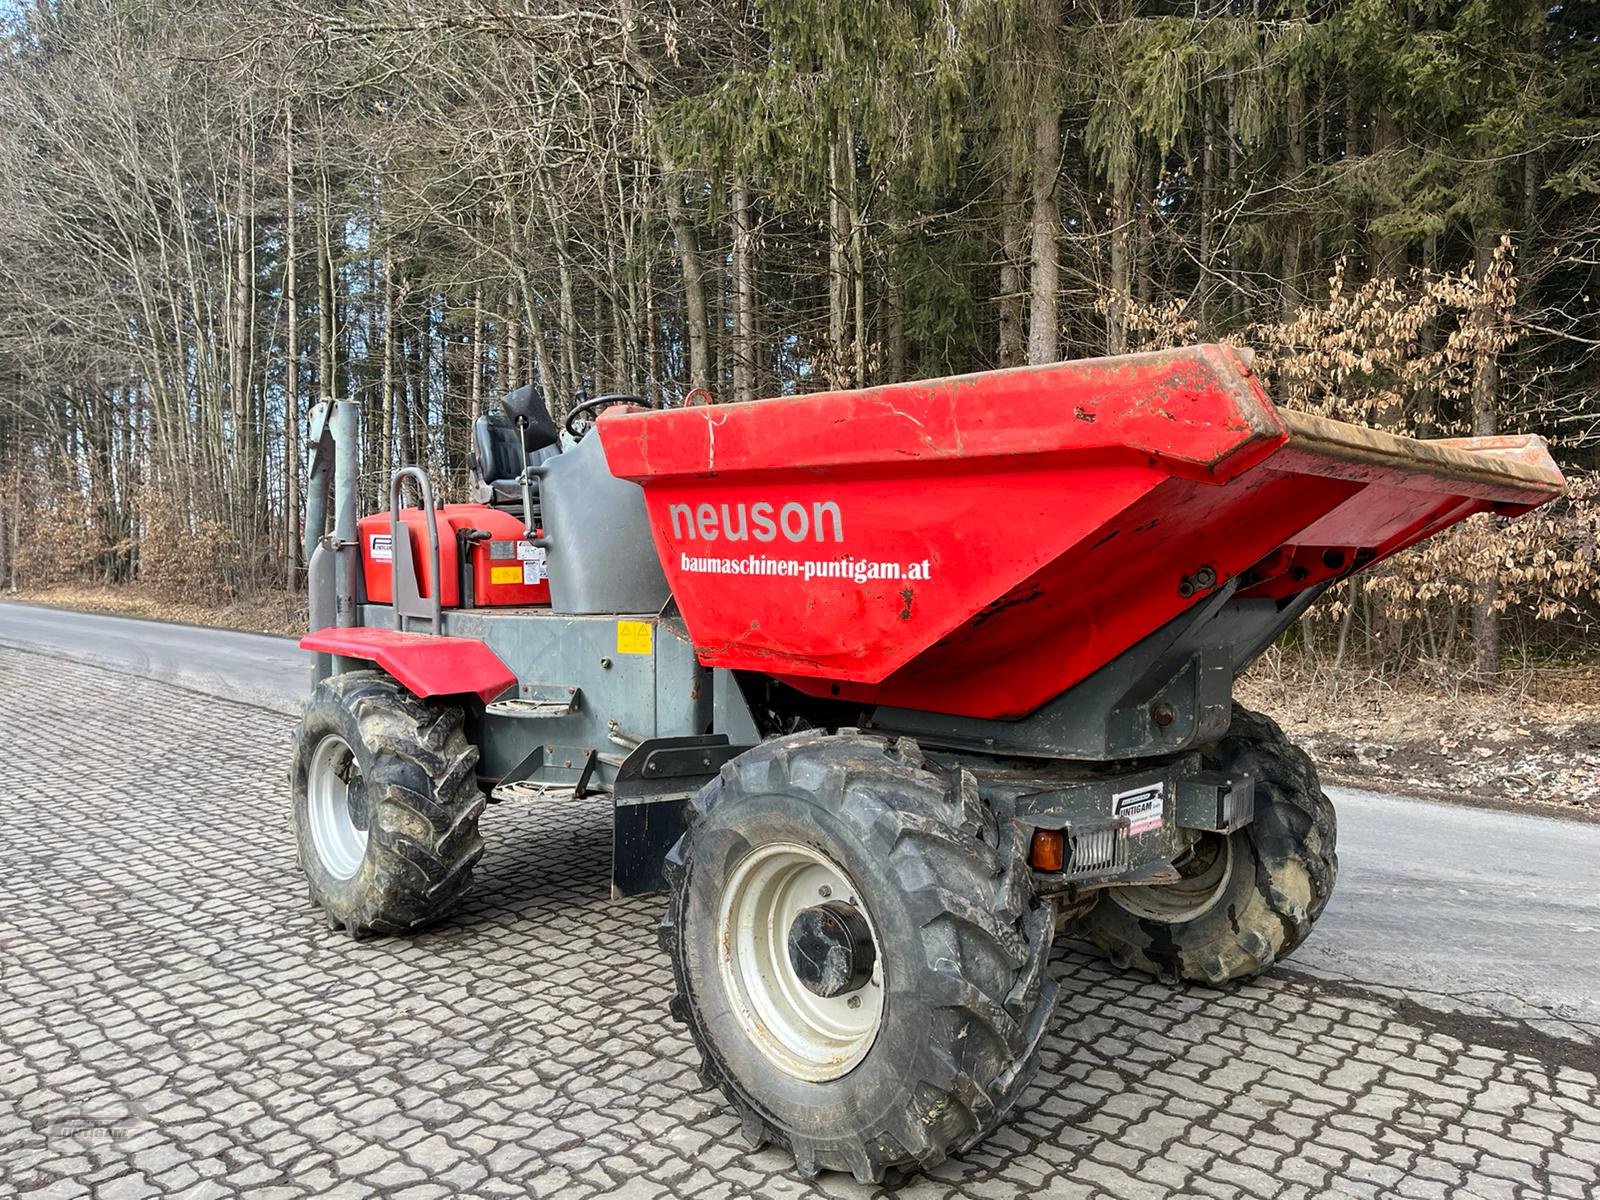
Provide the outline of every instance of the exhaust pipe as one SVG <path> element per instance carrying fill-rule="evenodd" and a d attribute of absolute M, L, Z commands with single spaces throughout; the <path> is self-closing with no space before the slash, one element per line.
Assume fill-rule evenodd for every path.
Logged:
<path fill-rule="evenodd" d="M 305 542 L 308 597 L 309 629 L 314 631 L 332 626 L 349 627 L 357 624 L 357 574 L 360 556 L 356 541 L 360 438 L 360 408 L 353 400 L 324 400 L 312 409 L 308 441 L 312 449 L 306 501 Z M 318 653 L 313 666 L 313 685 L 334 672 L 336 665 L 331 654 Z M 331 506 L 333 523 L 331 536 L 327 528 Z"/>

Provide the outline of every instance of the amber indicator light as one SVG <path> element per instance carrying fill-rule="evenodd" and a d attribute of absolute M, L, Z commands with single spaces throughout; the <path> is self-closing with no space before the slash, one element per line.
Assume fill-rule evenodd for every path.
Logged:
<path fill-rule="evenodd" d="M 1063 831 L 1039 829 L 1034 831 L 1031 842 L 1030 863 L 1035 870 L 1050 872 L 1057 872 L 1063 870 L 1064 860 L 1065 837 Z"/>

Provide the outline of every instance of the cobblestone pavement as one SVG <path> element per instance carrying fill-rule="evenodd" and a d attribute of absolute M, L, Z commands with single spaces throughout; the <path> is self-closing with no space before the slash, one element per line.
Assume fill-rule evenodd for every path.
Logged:
<path fill-rule="evenodd" d="M 609 817 L 603 804 L 491 809 L 479 889 L 461 917 L 415 940 L 354 942 L 328 930 L 307 905 L 286 829 L 288 719 L 31 654 L 0 653 L 0 1196 L 546 1195 L 723 1197 L 869 1194 L 846 1176 L 801 1181 L 778 1152 L 749 1153 L 718 1096 L 701 1089 L 685 1034 L 663 1016 L 669 973 L 653 937 L 658 900 L 608 900 Z M 1055 960 L 1064 996 L 1039 1079 L 1012 1120 L 979 1149 L 902 1189 L 906 1196 L 1576 1196 L 1600 1196 L 1600 1098 L 1595 1047 L 1284 971 L 1223 992 L 1176 989 L 1117 975 L 1071 944 Z"/>

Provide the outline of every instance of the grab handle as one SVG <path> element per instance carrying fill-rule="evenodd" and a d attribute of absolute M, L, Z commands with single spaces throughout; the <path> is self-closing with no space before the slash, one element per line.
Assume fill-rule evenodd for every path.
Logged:
<path fill-rule="evenodd" d="M 409 616 L 429 619 L 434 635 L 442 634 L 440 554 L 437 520 L 430 481 L 425 471 L 418 466 L 402 466 L 393 473 L 390 489 L 390 513 L 394 619 L 396 630 L 404 630 L 404 619 Z M 413 478 L 419 486 L 426 523 L 428 559 L 431 569 L 431 595 L 425 598 L 421 594 L 409 534 L 404 536 L 399 515 L 404 479 Z"/>

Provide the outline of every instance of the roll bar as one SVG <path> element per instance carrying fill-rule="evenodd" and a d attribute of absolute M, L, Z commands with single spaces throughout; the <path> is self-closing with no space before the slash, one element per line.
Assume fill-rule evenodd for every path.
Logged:
<path fill-rule="evenodd" d="M 397 468 L 390 481 L 390 524 L 392 561 L 394 622 L 396 630 L 403 630 L 405 616 L 429 619 L 434 635 L 442 634 L 440 559 L 438 527 L 433 494 L 427 473 L 420 467 L 409 465 Z M 404 481 L 408 478 L 415 480 L 421 493 L 421 501 L 426 520 L 428 562 L 431 568 L 431 595 L 422 598 L 409 535 L 403 535 L 399 514 Z"/>

